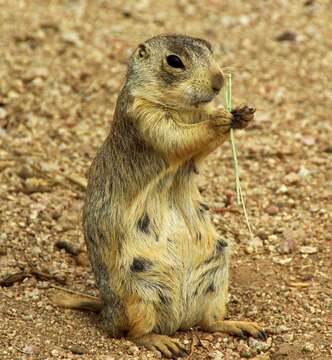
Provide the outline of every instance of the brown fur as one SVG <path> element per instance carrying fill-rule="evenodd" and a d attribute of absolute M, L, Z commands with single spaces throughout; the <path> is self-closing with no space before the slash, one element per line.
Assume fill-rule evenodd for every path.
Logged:
<path fill-rule="evenodd" d="M 185 350 L 177 341 L 166 336 L 174 334 L 178 329 L 188 329 L 198 324 L 207 331 L 224 331 L 239 335 L 246 333 L 258 337 L 264 335 L 255 324 L 224 321 L 228 283 L 229 247 L 228 240 L 218 236 L 208 216 L 196 183 L 197 168 L 208 154 L 223 143 L 228 137 L 230 127 L 244 127 L 253 117 L 253 111 L 246 107 L 230 113 L 223 110 L 212 110 L 207 103 L 212 100 L 222 86 L 222 72 L 213 58 L 209 44 L 203 40 L 177 35 L 163 35 L 151 39 L 140 45 L 129 61 L 128 72 L 125 84 L 119 96 L 109 135 L 100 149 L 90 169 L 88 187 L 83 220 L 86 243 L 90 259 L 103 304 L 102 314 L 105 327 L 113 337 L 126 335 L 138 344 L 154 350 L 158 349 L 166 356 L 182 356 Z M 180 57 L 186 69 L 173 68 L 164 61 L 167 56 L 174 53 Z"/>

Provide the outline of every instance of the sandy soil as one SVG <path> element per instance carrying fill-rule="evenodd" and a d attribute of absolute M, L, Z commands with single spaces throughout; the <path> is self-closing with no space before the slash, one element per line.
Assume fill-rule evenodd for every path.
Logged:
<path fill-rule="evenodd" d="M 155 34 L 174 31 L 204 37 L 212 42 L 221 65 L 234 74 L 234 104 L 251 103 L 257 107 L 257 120 L 249 129 L 236 135 L 242 183 L 256 239 L 250 242 L 241 209 L 236 205 L 230 144 L 225 144 L 209 158 L 201 181 L 205 197 L 215 211 L 210 213 L 218 227 L 234 239 L 229 309 L 229 318 L 253 320 L 266 327 L 270 334 L 267 341 L 241 340 L 221 334 L 208 334 L 195 330 L 176 334 L 193 352 L 190 359 L 328 359 L 332 357 L 331 339 L 331 286 L 332 120 L 330 111 L 332 95 L 332 3 L 328 0 L 220 1 L 216 0 L 140 1 L 98 0 L 93 1 L 55 0 L 0 0 L 0 282 L 0 359 L 152 359 L 160 357 L 125 340 L 110 339 L 99 326 L 98 315 L 54 308 L 49 297 L 57 291 L 53 286 L 60 286 L 96 295 L 95 283 L 86 257 L 80 222 L 81 208 L 84 196 L 85 174 L 96 151 L 106 135 L 126 67 L 126 59 L 139 42 Z M 59 240 L 73 244 L 73 255 L 60 248 Z"/>

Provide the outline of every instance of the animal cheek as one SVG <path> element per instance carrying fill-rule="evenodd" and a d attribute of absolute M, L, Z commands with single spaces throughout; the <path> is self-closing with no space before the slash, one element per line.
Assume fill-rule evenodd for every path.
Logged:
<path fill-rule="evenodd" d="M 194 86 L 190 84 L 185 86 L 181 90 L 183 95 L 182 95 L 187 102 L 189 103 L 194 102 L 197 96 L 197 92 Z"/>

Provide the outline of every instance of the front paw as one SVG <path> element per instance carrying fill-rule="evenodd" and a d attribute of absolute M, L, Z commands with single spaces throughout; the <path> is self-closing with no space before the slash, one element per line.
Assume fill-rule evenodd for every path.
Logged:
<path fill-rule="evenodd" d="M 233 109 L 231 112 L 233 116 L 232 118 L 232 122 L 231 127 L 235 129 L 243 129 L 247 127 L 250 122 L 254 119 L 255 108 L 251 108 L 247 106 L 243 106 L 245 107 L 237 108 Z"/>
<path fill-rule="evenodd" d="M 212 129 L 218 133 L 226 134 L 230 130 L 234 116 L 233 114 L 223 109 L 219 109 L 215 111 L 214 112 L 214 113 L 210 115 L 209 121 L 209 125 Z"/>

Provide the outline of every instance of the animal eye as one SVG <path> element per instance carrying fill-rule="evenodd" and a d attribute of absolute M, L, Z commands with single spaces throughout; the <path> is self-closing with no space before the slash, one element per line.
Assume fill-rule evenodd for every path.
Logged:
<path fill-rule="evenodd" d="M 168 55 L 166 59 L 168 65 L 174 68 L 180 68 L 184 69 L 185 67 L 183 63 L 179 57 L 175 55 Z"/>

